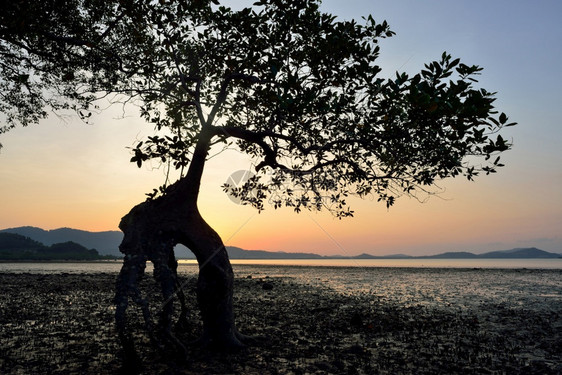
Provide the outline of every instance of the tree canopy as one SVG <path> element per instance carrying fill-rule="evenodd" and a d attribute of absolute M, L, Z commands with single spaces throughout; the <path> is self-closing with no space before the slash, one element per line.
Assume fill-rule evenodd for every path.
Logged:
<path fill-rule="evenodd" d="M 46 2 L 16 0 L 2 4 L 0 15 L 0 107 L 0 134 L 18 126 L 26 126 L 40 121 L 53 113 L 57 115 L 69 110 L 75 111 L 82 120 L 88 121 L 97 99 L 112 93 L 114 88 L 118 90 L 141 69 L 142 53 L 150 48 L 152 39 L 151 25 L 143 16 L 143 2 L 104 0 L 54 0 Z"/>
<path fill-rule="evenodd" d="M 177 353 L 187 354 L 186 348 L 172 333 L 174 294 L 183 302 L 179 323 L 187 316 L 173 248 L 179 243 L 191 248 L 199 263 L 197 294 L 203 323 L 202 346 L 237 349 L 253 341 L 237 331 L 233 309 L 234 276 L 222 238 L 204 221 L 197 204 L 203 170 L 212 147 L 236 148 L 254 159 L 254 174 L 241 186 L 223 185 L 227 192 L 262 211 L 269 202 L 274 208 L 290 207 L 297 211 L 327 209 L 340 218 L 353 215 L 346 197 L 373 195 L 390 207 L 398 196 L 428 192 L 439 179 L 463 175 L 470 179 L 482 172 L 492 173 L 502 165 L 497 155 L 511 146 L 498 132 L 509 124 L 507 116 L 494 110 L 495 94 L 476 86 L 481 67 L 465 64 L 446 53 L 413 76 L 402 73 L 384 79 L 377 63 L 380 39 L 393 36 L 388 24 L 367 16 L 361 21 L 343 20 L 322 11 L 319 0 L 259 0 L 251 7 L 233 11 L 214 0 L 58 0 L 42 3 L 15 0 L 0 15 L 0 111 L 3 115 L 0 132 L 41 120 L 51 111 L 74 109 L 86 121 L 100 97 L 124 105 L 137 105 L 143 118 L 155 125 L 155 134 L 135 145 L 131 161 L 140 166 L 153 158 L 180 172 L 177 182 L 167 182 L 122 218 L 119 226 L 125 235 L 119 249 L 125 255 L 116 285 L 116 327 L 124 349 L 125 363 L 134 367 L 139 363 L 127 324 L 127 308 L 130 298 L 141 307 L 147 331 L 154 328 L 148 306 L 138 286 L 148 260 L 152 261 L 164 302 L 159 315 L 157 346 L 171 345 Z"/>
<path fill-rule="evenodd" d="M 440 179 L 462 175 L 470 179 L 482 172 L 492 173 L 502 166 L 497 155 L 511 146 L 498 132 L 509 124 L 507 116 L 494 110 L 495 93 L 477 87 L 477 78 L 483 68 L 465 64 L 445 53 L 413 76 L 397 72 L 392 78 L 383 78 L 377 60 L 380 51 L 378 40 L 394 35 L 386 21 L 378 22 L 371 16 L 357 20 L 343 20 L 322 11 L 319 0 L 263 0 L 246 9 L 233 10 L 214 1 L 161 0 L 157 1 L 124 1 L 72 0 L 39 4 L 15 1 L 1 19 L 0 110 L 5 116 L 2 132 L 18 124 L 35 122 L 47 115 L 46 109 L 75 108 L 86 120 L 97 97 L 113 95 L 113 101 L 138 104 L 142 117 L 155 125 L 156 133 L 135 146 L 131 161 L 139 165 L 153 158 L 184 172 L 191 163 L 196 144 L 205 139 L 209 145 L 237 148 L 255 159 L 255 174 L 242 186 L 224 185 L 224 190 L 262 211 L 268 201 L 274 208 L 288 206 L 297 211 L 304 209 L 328 209 L 340 218 L 353 214 L 345 202 L 349 195 L 365 196 L 371 193 L 390 207 L 399 195 L 428 191 Z M 44 14 L 36 18 L 25 14 Z"/>

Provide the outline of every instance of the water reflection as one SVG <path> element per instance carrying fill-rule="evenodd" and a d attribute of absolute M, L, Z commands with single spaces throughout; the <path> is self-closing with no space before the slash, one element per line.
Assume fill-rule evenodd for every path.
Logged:
<path fill-rule="evenodd" d="M 562 267 L 552 269 L 554 264 L 560 260 L 547 260 L 551 268 L 535 269 L 518 267 L 500 269 L 499 264 L 506 265 L 506 260 L 485 260 L 486 268 L 468 268 L 475 260 L 464 262 L 444 260 L 435 260 L 430 267 L 404 267 L 405 263 L 412 264 L 411 260 L 369 260 L 370 266 L 342 266 L 347 260 L 337 260 L 338 266 L 333 266 L 333 259 L 328 262 L 322 260 L 323 267 L 313 267 L 305 265 L 311 260 L 296 260 L 279 264 L 279 260 L 257 261 L 233 261 L 235 276 L 242 278 L 262 278 L 273 277 L 325 289 L 344 294 L 368 294 L 374 302 L 387 300 L 408 305 L 455 306 L 461 308 L 490 303 L 503 303 L 522 306 L 536 305 L 540 308 L 562 303 Z M 121 267 L 121 261 L 105 261 L 103 262 L 86 262 L 0 263 L 0 272 L 47 274 L 56 273 L 118 273 Z M 177 271 L 182 275 L 196 276 L 198 272 L 197 262 L 181 260 Z M 511 260 L 509 264 L 528 265 L 532 261 L 536 263 L 543 260 Z M 147 265 L 147 273 L 152 273 L 152 265 L 149 261 Z M 384 267 L 371 265 L 382 261 L 386 262 Z M 446 264 L 442 262 L 449 262 L 450 266 L 438 268 L 437 264 Z M 312 260 L 317 266 L 319 261 Z"/>

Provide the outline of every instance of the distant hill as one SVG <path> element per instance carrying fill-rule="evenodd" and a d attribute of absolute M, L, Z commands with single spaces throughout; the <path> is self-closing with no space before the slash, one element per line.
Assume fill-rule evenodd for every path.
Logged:
<path fill-rule="evenodd" d="M 427 256 L 410 256 L 401 254 L 384 256 L 374 256 L 367 254 L 363 254 L 356 256 L 346 258 L 361 259 L 549 259 L 562 258 L 562 254 L 548 252 L 532 247 L 534 248 L 519 248 L 508 250 L 488 252 L 480 254 L 476 254 L 469 252 L 448 252 Z"/>
<path fill-rule="evenodd" d="M 260 250 L 246 250 L 235 247 L 226 247 L 231 259 L 534 259 L 538 258 L 545 259 L 549 259 L 562 258 L 562 254 L 551 253 L 535 248 L 521 248 L 502 251 L 497 251 L 480 254 L 476 254 L 469 252 L 449 252 L 428 256 L 411 256 L 400 254 L 381 256 L 376 256 L 368 254 L 362 254 L 355 256 L 323 256 L 312 253 L 299 253 L 277 252 L 272 252 Z"/>
<path fill-rule="evenodd" d="M 420 257 L 422 258 L 426 258 L 445 259 L 468 259 L 481 257 L 477 255 L 469 252 L 445 252 L 447 253 L 443 253 L 430 256 Z"/>
<path fill-rule="evenodd" d="M 122 232 L 118 231 L 91 232 L 67 228 L 63 228 L 51 230 L 45 230 L 35 227 L 28 226 L 1 230 L 0 233 L 13 233 L 28 237 L 49 246 L 53 244 L 71 241 L 80 244 L 85 247 L 91 249 L 96 249 L 102 255 L 111 255 L 120 257 L 123 255 L 119 252 L 118 247 L 123 237 Z"/>
<path fill-rule="evenodd" d="M 0 233 L 0 250 L 7 251 L 35 251 L 46 247 L 41 243 L 30 238 L 20 235 L 12 233 Z"/>
<path fill-rule="evenodd" d="M 534 248 L 519 248 L 508 250 L 487 252 L 482 254 L 475 254 L 468 252 L 456 252 L 444 253 L 431 256 L 421 257 L 420 258 L 452 259 L 527 259 L 531 258 L 538 259 L 561 258 L 562 254 L 551 253 L 532 247 Z"/>
<path fill-rule="evenodd" d="M 537 258 L 547 259 L 556 258 L 562 258 L 562 254 L 552 253 L 532 247 L 490 252 L 479 254 L 468 252 L 449 252 L 428 256 L 412 256 L 401 254 L 381 256 L 376 256 L 368 254 L 362 254 L 355 256 L 323 256 L 312 253 L 303 253 L 275 252 L 260 250 L 247 250 L 236 247 L 227 247 L 227 251 L 231 259 L 433 259 L 514 259 Z M 91 232 L 67 228 L 63 228 L 52 230 L 46 230 L 28 226 L 1 230 L 0 233 L 15 233 L 49 246 L 58 243 L 62 243 L 70 241 L 91 249 L 96 249 L 100 255 L 109 255 L 123 257 L 118 248 L 123 236 L 122 232 L 118 231 Z M 179 245 L 175 248 L 176 257 L 184 259 L 195 259 L 193 253 L 183 246 Z"/>
<path fill-rule="evenodd" d="M 497 251 L 485 253 L 480 255 L 480 257 L 485 258 L 509 258 L 513 259 L 518 258 L 561 258 L 562 254 L 557 254 L 549 252 L 544 251 L 533 247 L 534 248 L 518 248 L 509 250 L 501 251 Z"/>
<path fill-rule="evenodd" d="M 81 245 L 70 241 L 54 244 L 47 246 L 28 237 L 13 233 L 0 233 L 0 260 L 93 260 L 104 259 L 107 257 L 103 257 L 94 249 L 88 249 Z"/>

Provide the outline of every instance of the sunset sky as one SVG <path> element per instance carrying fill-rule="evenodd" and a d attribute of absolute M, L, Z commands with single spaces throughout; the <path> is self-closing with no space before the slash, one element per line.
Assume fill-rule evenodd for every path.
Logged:
<path fill-rule="evenodd" d="M 415 73 L 446 51 L 468 63 L 485 67 L 479 84 L 490 91 L 498 91 L 496 107 L 520 125 L 505 129 L 503 135 L 514 142 L 514 148 L 501 157 L 506 165 L 496 175 L 478 177 L 474 183 L 462 178 L 440 182 L 443 194 L 424 203 L 403 196 L 389 211 L 383 204 L 368 200 L 350 200 L 355 218 L 338 220 L 325 213 L 294 213 L 290 209 L 274 210 L 271 206 L 259 215 L 254 209 L 233 203 L 220 187 L 234 171 L 249 169 L 251 160 L 235 151 L 228 151 L 209 161 L 205 173 L 200 204 L 201 213 L 219 233 L 226 244 L 251 249 L 315 252 L 321 254 L 353 255 L 366 252 L 376 255 L 395 254 L 425 255 L 446 251 L 466 251 L 479 252 L 534 246 L 544 250 L 562 253 L 562 51 L 561 1 L 557 0 L 525 1 L 418 1 L 332 0 L 323 2 L 323 9 L 344 18 L 357 18 L 370 14 L 378 21 L 386 19 L 397 35 L 382 42 L 380 63 L 385 77 L 390 77 L 397 70 Z M 153 129 L 133 112 L 124 115 L 113 106 L 94 118 L 93 124 L 87 126 L 74 116 L 63 119 L 54 116 L 36 126 L 16 129 L 0 137 L 3 147 L 0 151 L 0 229 L 27 225 L 50 229 L 65 227 L 94 231 L 115 230 L 121 217 L 146 198 L 144 194 L 163 183 L 163 169 L 138 168 L 130 162 L 130 147 L 138 140 L 153 133 Z M 254 1 L 233 1 L 226 3 L 237 7 Z"/>

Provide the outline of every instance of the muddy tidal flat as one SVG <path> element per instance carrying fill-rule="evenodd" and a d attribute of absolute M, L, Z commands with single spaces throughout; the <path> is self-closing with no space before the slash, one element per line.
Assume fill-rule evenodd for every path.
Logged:
<path fill-rule="evenodd" d="M 188 357 L 179 359 L 151 347 L 138 310 L 133 304 L 129 309 L 131 325 L 145 374 L 562 374 L 562 272 L 558 270 L 502 270 L 376 269 L 367 274 L 360 270 L 325 269 L 319 272 L 308 268 L 296 273 L 309 277 L 311 282 L 264 268 L 242 268 L 236 270 L 235 303 L 237 325 L 242 333 L 261 337 L 259 344 L 234 354 L 211 354 L 191 346 Z M 7 273 L 0 273 L 0 374 L 115 374 L 121 371 L 121 354 L 115 331 L 113 301 L 116 273 L 58 274 Z M 185 343 L 196 339 L 202 329 L 195 296 L 196 275 L 182 273 L 181 280 L 188 297 L 191 326 L 176 333 Z M 334 287 L 328 281 L 347 276 L 373 280 L 371 290 Z M 161 303 L 155 283 L 147 276 L 142 286 L 156 316 Z M 476 279 L 475 288 L 466 286 Z M 392 277 L 403 282 L 388 282 Z"/>

